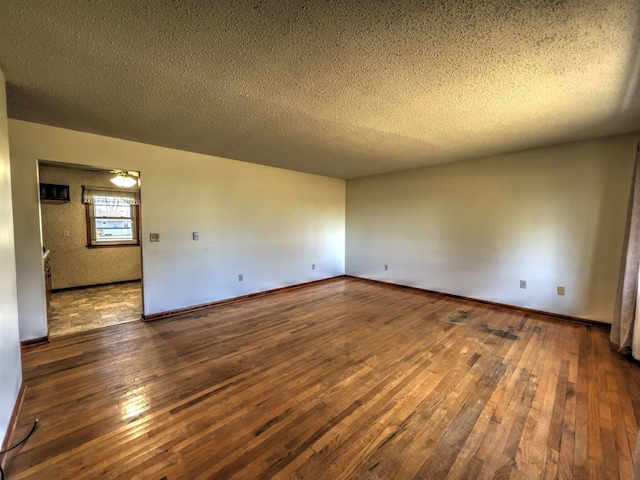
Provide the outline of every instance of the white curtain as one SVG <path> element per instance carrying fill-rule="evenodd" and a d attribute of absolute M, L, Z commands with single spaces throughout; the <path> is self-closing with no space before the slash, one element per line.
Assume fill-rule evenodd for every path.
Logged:
<path fill-rule="evenodd" d="M 630 195 L 625 236 L 623 246 L 621 267 L 616 300 L 612 322 L 610 338 L 613 345 L 622 353 L 632 353 L 634 330 L 638 292 L 638 278 L 640 267 L 640 170 L 639 166 L 640 160 L 640 143 L 637 152 Z"/>

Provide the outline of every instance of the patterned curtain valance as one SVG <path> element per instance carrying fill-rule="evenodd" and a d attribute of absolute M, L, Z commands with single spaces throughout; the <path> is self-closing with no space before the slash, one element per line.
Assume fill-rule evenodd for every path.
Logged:
<path fill-rule="evenodd" d="M 83 203 L 87 204 L 102 205 L 140 205 L 139 192 L 136 190 L 123 190 L 99 187 L 83 186 Z"/>

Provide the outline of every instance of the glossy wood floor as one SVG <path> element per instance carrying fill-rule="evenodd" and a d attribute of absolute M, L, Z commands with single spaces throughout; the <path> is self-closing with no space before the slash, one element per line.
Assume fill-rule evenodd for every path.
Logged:
<path fill-rule="evenodd" d="M 640 409 L 640 368 L 609 349 L 607 330 L 500 308 L 379 285 L 353 279 L 337 279 L 304 288 L 226 305 L 187 316 L 148 323 L 129 323 L 54 339 L 49 344 L 24 351 L 26 399 L 14 441 L 29 431 L 33 419 L 40 418 L 39 428 L 24 446 L 8 455 L 7 479 L 47 479 L 302 478 L 306 479 L 477 478 L 632 478 L 632 459 Z"/>

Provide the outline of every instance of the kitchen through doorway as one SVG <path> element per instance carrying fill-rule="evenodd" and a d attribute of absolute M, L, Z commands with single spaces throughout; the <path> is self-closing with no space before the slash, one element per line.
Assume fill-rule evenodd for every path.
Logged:
<path fill-rule="evenodd" d="M 48 336 L 55 337 L 140 320 L 143 312 L 139 177 L 139 172 L 110 169 L 39 160 L 40 205 L 47 304 Z"/>

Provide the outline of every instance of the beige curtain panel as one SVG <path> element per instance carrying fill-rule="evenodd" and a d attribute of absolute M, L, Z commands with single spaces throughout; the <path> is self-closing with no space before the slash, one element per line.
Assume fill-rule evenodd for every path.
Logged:
<path fill-rule="evenodd" d="M 621 267 L 616 300 L 610 336 L 611 343 L 621 352 L 626 354 L 631 353 L 636 311 L 636 302 L 638 290 L 638 278 L 640 262 L 640 170 L 638 166 L 640 159 L 640 143 L 637 152 L 627 216 L 626 232 L 624 240 Z"/>

